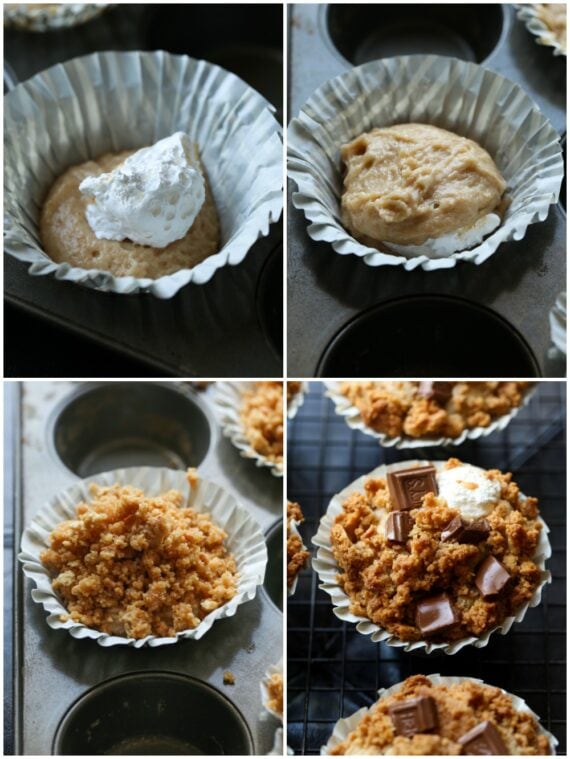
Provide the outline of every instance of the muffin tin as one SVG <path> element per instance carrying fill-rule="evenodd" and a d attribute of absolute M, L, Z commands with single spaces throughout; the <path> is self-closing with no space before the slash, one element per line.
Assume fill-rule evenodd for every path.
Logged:
<path fill-rule="evenodd" d="M 47 624 L 44 610 L 31 600 L 30 587 L 19 567 L 14 567 L 15 601 L 12 654 L 14 663 L 14 750 L 16 754 L 85 753 L 195 753 L 264 754 L 271 748 L 277 723 L 260 719 L 259 682 L 275 655 L 275 646 L 282 636 L 282 614 L 262 590 L 231 618 L 219 621 L 203 639 L 153 649 L 101 648 L 88 640 L 75 640 L 63 631 L 51 631 Z M 210 403 L 211 388 L 199 395 L 185 383 L 113 383 L 27 382 L 19 393 L 11 392 L 9 415 L 19 416 L 20 429 L 11 429 L 16 472 L 13 507 L 15 541 L 18 546 L 22 528 L 49 496 L 75 482 L 74 470 L 87 476 L 113 466 L 170 462 L 170 466 L 199 465 L 199 472 L 234 494 L 265 531 L 272 527 L 282 514 L 282 483 L 244 458 L 219 433 Z M 112 722 L 104 712 L 110 703 L 125 711 L 123 720 Z M 216 745 L 209 744 L 208 730 L 196 732 L 196 727 L 214 723 Z M 215 720 L 207 722 L 198 709 L 207 702 Z M 228 669 L 235 677 L 235 685 L 224 685 L 223 674 Z M 121 413 L 121 401 L 133 405 L 134 412 Z M 113 429 L 117 432 L 117 446 L 108 452 Z M 173 440 L 166 444 L 163 431 L 172 432 Z M 104 729 L 97 731 L 99 718 Z M 76 446 L 77 456 L 69 456 Z"/>
<path fill-rule="evenodd" d="M 305 217 L 290 204 L 288 222 L 289 289 L 288 294 L 288 368 L 291 376 L 371 376 L 379 372 L 385 376 L 413 376 L 416 351 L 425 339 L 431 360 L 419 373 L 442 377 L 461 372 L 460 368 L 449 369 L 457 342 L 443 352 L 436 346 L 441 330 L 457 331 L 456 341 L 464 336 L 449 323 L 458 316 L 467 324 L 473 320 L 473 309 L 482 309 L 489 317 L 486 325 L 478 323 L 477 360 L 487 360 L 488 342 L 493 340 L 497 322 L 506 334 L 499 346 L 506 369 L 490 371 L 492 376 L 514 376 L 510 366 L 522 349 L 524 375 L 564 376 L 566 367 L 550 363 L 547 357 L 550 340 L 548 313 L 566 276 L 565 214 L 560 204 L 551 208 L 547 221 L 529 227 L 523 241 L 505 243 L 493 257 L 480 266 L 461 264 L 452 270 L 407 272 L 395 267 L 370 268 L 352 256 L 340 256 L 327 244 L 313 242 L 307 235 Z M 289 113 L 292 118 L 319 85 L 354 66 L 376 57 L 418 53 L 451 54 L 483 65 L 522 85 L 562 137 L 566 130 L 564 65 L 534 42 L 510 5 L 471 6 L 343 5 L 294 5 L 290 10 Z M 395 304 L 399 307 L 388 317 L 393 330 L 402 330 L 394 353 L 383 345 L 387 333 L 369 321 L 369 308 L 390 311 Z M 354 360 L 351 338 L 339 349 L 338 337 L 347 330 L 366 335 L 367 355 Z M 442 315 L 438 321 L 430 313 L 444 299 L 456 315 Z M 473 360 L 466 371 L 474 377 Z M 388 369 L 376 369 L 380 360 Z"/>
<path fill-rule="evenodd" d="M 5 299 L 17 307 L 143 362 L 163 375 L 214 376 L 281 376 L 282 334 L 273 335 L 274 325 L 262 304 L 268 300 L 277 304 L 283 295 L 278 281 L 260 277 L 264 263 L 271 254 L 281 259 L 282 224 L 272 224 L 268 236 L 257 241 L 241 265 L 220 270 L 206 285 L 188 285 L 171 300 L 162 302 L 145 296 L 117 297 L 107 293 L 93 292 L 45 277 L 31 278 L 25 265 L 7 256 L 5 263 Z M 226 36 L 218 38 L 216 24 L 203 14 L 208 6 L 119 5 L 112 8 L 100 18 L 78 28 L 31 36 L 27 33 L 8 30 L 5 36 L 5 58 L 20 81 L 58 62 L 99 50 L 162 49 L 204 57 L 231 68 L 270 99 L 279 111 L 281 104 L 282 6 L 273 6 L 262 15 L 234 6 L 218 6 L 217 12 L 227 23 Z M 250 29 L 247 40 L 243 41 L 238 31 L 246 24 Z M 195 30 L 191 39 L 178 33 L 179 28 Z M 264 71 L 263 82 L 254 76 L 257 69 Z M 176 14 L 176 24 L 170 22 L 171 14 Z"/>

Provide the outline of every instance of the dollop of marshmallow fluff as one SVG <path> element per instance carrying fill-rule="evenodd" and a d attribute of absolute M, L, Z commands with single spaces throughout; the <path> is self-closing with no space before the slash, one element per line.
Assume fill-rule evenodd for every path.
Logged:
<path fill-rule="evenodd" d="M 501 491 L 501 486 L 499 482 L 488 478 L 484 470 L 472 465 L 465 464 L 449 469 L 438 471 L 436 475 L 440 497 L 446 501 L 449 507 L 458 509 L 462 517 L 468 520 L 474 520 L 485 516 L 491 512 L 500 497 Z"/>
<path fill-rule="evenodd" d="M 159 248 L 163 248 L 184 236 L 193 224 L 205 200 L 205 182 L 197 158 L 195 149 L 187 134 L 178 132 L 149 147 L 138 150 L 111 172 L 83 179 L 79 187 L 81 193 L 93 199 L 86 209 L 87 221 L 98 239 L 119 240 L 128 239 L 135 243 Z"/>
<path fill-rule="evenodd" d="M 449 256 L 457 252 L 467 251 L 482 243 L 485 238 L 501 225 L 501 217 L 494 213 L 489 213 L 480 219 L 470 227 L 464 227 L 456 231 L 437 238 L 431 238 L 421 245 L 404 245 L 389 243 L 384 243 L 391 250 L 404 256 L 419 255 L 426 255 L 437 258 Z"/>

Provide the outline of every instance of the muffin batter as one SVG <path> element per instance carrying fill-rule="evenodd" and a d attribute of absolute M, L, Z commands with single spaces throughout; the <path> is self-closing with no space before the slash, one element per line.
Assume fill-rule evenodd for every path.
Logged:
<path fill-rule="evenodd" d="M 434 126 L 414 123 L 374 129 L 342 147 L 341 154 L 346 170 L 341 206 L 343 224 L 358 241 L 376 247 L 382 242 L 404 245 L 420 245 L 432 239 L 472 227 L 498 208 L 507 185 L 489 154 L 475 142 Z"/>
<path fill-rule="evenodd" d="M 87 177 L 112 171 L 135 151 L 131 150 L 113 154 L 106 154 L 95 160 L 71 167 L 54 183 L 43 205 L 40 221 L 40 235 L 43 247 L 48 256 L 57 263 L 66 262 L 74 267 L 107 271 L 116 276 L 129 276 L 155 279 L 182 269 L 191 268 L 220 249 L 220 227 L 217 212 L 205 173 L 206 187 L 206 199 L 197 217 L 185 236 L 162 248 L 140 245 L 127 240 L 121 241 L 98 239 L 88 223 L 85 213 L 89 201 L 79 192 L 79 185 Z"/>

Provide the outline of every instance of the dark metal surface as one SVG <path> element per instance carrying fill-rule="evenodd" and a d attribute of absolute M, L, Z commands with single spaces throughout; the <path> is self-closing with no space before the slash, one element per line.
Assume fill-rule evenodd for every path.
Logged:
<path fill-rule="evenodd" d="M 563 377 L 566 373 L 566 366 L 547 357 L 550 338 L 548 314 L 566 280 L 566 217 L 560 205 L 552 207 L 546 222 L 531 225 L 522 241 L 503 244 L 491 258 L 480 266 L 464 263 L 448 270 L 429 272 L 421 270 L 407 272 L 401 267 L 370 267 L 354 256 L 339 256 L 328 244 L 311 241 L 306 232 L 307 222 L 302 212 L 294 209 L 290 199 L 295 184 L 289 182 L 288 247 L 288 369 L 290 376 L 315 376 L 319 360 L 333 336 L 343 325 L 369 307 L 396 297 L 404 298 L 419 295 L 446 295 L 463 297 L 494 310 L 522 334 L 532 350 L 544 376 Z M 566 91 L 565 61 L 553 57 L 549 48 L 539 46 L 516 16 L 513 6 L 503 5 L 503 24 L 492 52 L 480 63 L 522 86 L 562 136 L 566 129 L 565 95 Z M 333 5 L 292 5 L 289 20 L 288 102 L 290 118 L 296 116 L 306 99 L 324 82 L 346 71 L 352 65 L 338 50 L 330 37 L 327 16 Z M 368 7 L 361 6 L 360 27 L 365 35 L 371 34 Z M 346 54 L 357 46 L 348 31 L 344 42 Z M 413 23 L 413 15 L 407 12 L 400 24 Z M 480 56 L 467 50 L 464 58 L 478 60 Z M 330 25 L 334 34 L 339 34 L 337 22 Z M 431 52 L 415 46 L 411 52 Z M 356 15 L 359 7 L 353 4 L 349 6 Z M 385 6 L 377 6 L 383 15 Z M 460 15 L 460 5 L 454 11 Z"/>
<path fill-rule="evenodd" d="M 297 753 L 316 755 L 328 739 L 337 720 L 375 702 L 378 688 L 388 687 L 415 673 L 478 677 L 519 696 L 539 715 L 544 726 L 559 739 L 558 753 L 566 753 L 566 474 L 565 423 L 566 393 L 564 383 L 542 382 L 533 398 L 504 431 L 455 447 L 403 451 L 381 448 L 375 439 L 350 429 L 334 411 L 333 403 L 324 396 L 322 384 L 314 382 L 296 418 L 288 425 L 288 497 L 300 503 L 307 521 L 299 528 L 308 547 L 331 497 L 355 479 L 381 464 L 414 458 L 444 459 L 454 455 L 476 465 L 510 471 L 524 493 L 538 497 L 542 515 L 549 526 L 553 553 L 548 565 L 554 581 L 544 590 L 540 606 L 529 610 L 522 623 L 516 624 L 505 637 L 495 634 L 484 649 L 466 648 L 454 656 L 417 655 L 376 643 L 333 615 L 330 596 L 318 588 L 317 575 L 308 567 L 301 573 L 296 593 L 288 601 L 288 743 Z"/>
<path fill-rule="evenodd" d="M 145 295 L 125 296 L 97 292 L 49 277 L 29 277 L 26 265 L 5 255 L 5 299 L 10 303 L 41 319 L 45 319 L 150 366 L 161 376 L 281 376 L 281 334 L 270 343 L 264 334 L 276 332 L 270 316 L 259 304 L 268 298 L 278 305 L 283 290 L 269 280 L 259 283 L 262 266 L 271 253 L 281 258 L 282 223 L 272 225 L 269 236 L 257 242 L 241 265 L 220 270 L 207 285 L 188 285 L 173 298 L 164 302 Z M 73 29 L 39 34 L 5 30 L 5 59 L 21 81 L 56 63 L 99 50 L 161 49 L 209 59 L 237 73 L 272 101 L 280 114 L 282 99 L 282 5 L 270 5 L 260 14 L 251 6 L 217 6 L 216 14 L 224 20 L 225 36 L 217 36 L 217 27 L 212 22 L 210 5 L 117 5 L 98 19 Z M 17 354 L 18 344 L 12 347 L 17 356 L 7 356 L 7 367 L 15 367 L 11 376 L 22 376 L 18 371 Z M 243 41 L 239 29 L 249 27 L 249 38 Z M 25 376 L 46 376 L 39 366 L 37 372 Z M 90 344 L 86 341 L 84 351 L 88 353 Z"/>

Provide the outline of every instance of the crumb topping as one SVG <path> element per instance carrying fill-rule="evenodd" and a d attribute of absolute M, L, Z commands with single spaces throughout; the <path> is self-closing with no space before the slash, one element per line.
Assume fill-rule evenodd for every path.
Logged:
<path fill-rule="evenodd" d="M 283 382 L 273 381 L 254 382 L 255 388 L 244 393 L 240 413 L 246 437 L 255 451 L 275 463 L 281 463 L 283 459 Z"/>
<path fill-rule="evenodd" d="M 267 703 L 268 709 L 277 713 L 283 716 L 283 675 L 279 673 L 275 673 L 270 676 L 267 686 L 269 695 L 268 705 Z"/>
<path fill-rule="evenodd" d="M 304 521 L 304 516 L 298 503 L 287 501 L 287 586 L 291 587 L 296 577 L 305 564 L 310 554 L 305 548 L 299 535 L 292 531 L 291 526 L 293 522 L 300 524 Z"/>

